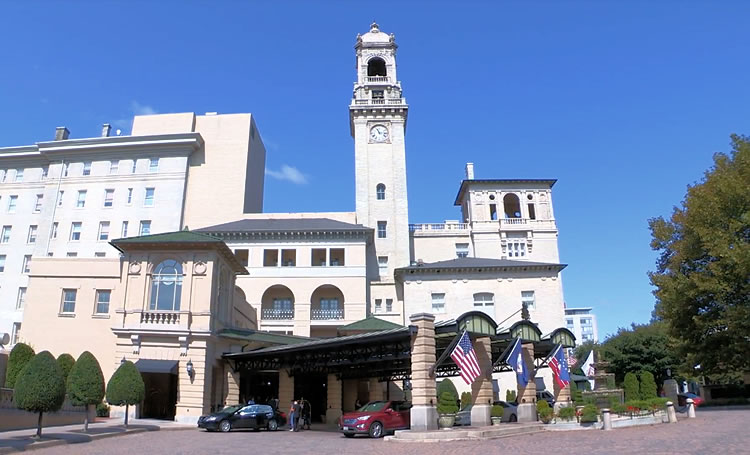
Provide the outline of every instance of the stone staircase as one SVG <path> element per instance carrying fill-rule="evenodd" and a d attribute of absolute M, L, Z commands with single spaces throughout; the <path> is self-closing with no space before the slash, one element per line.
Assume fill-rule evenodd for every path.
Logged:
<path fill-rule="evenodd" d="M 485 439 L 496 439 L 536 433 L 545 431 L 545 425 L 534 423 L 505 423 L 497 426 L 485 427 L 455 427 L 450 429 L 418 432 L 409 430 L 404 430 L 396 431 L 394 435 L 384 438 L 389 442 L 435 442 L 458 441 Z"/>

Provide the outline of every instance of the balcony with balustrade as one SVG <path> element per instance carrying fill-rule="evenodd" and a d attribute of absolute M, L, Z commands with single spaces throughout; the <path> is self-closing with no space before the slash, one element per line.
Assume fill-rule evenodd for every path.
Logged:
<path fill-rule="evenodd" d="M 384 98 L 353 99 L 350 108 L 359 108 L 378 107 L 391 106 L 406 107 L 406 102 L 405 98 L 401 97 L 397 98 L 389 98 Z"/>
<path fill-rule="evenodd" d="M 324 285 L 317 288 L 311 296 L 311 307 L 310 314 L 311 324 L 316 325 L 338 325 L 345 319 L 344 306 L 344 295 L 338 287 L 331 285 Z"/>

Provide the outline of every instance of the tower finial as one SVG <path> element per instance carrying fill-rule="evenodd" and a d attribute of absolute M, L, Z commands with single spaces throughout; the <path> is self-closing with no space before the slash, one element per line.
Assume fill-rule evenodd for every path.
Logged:
<path fill-rule="evenodd" d="M 371 32 L 379 32 L 379 27 L 378 25 L 374 20 L 371 25 Z"/>

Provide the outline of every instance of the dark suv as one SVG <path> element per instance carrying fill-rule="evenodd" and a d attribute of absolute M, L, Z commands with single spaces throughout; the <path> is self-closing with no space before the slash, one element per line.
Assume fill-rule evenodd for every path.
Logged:
<path fill-rule="evenodd" d="M 283 426 L 286 422 L 286 415 L 282 412 L 272 409 L 272 407 L 267 405 L 254 405 L 238 405 L 228 406 L 217 412 L 206 416 L 201 416 L 198 420 L 198 427 L 211 431 L 219 430 L 223 432 L 227 432 L 233 429 L 253 429 L 257 430 L 263 428 L 273 431 L 277 430 L 279 426 Z"/>

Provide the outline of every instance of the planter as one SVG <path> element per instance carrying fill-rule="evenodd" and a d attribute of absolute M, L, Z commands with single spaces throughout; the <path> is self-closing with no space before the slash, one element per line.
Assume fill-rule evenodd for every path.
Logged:
<path fill-rule="evenodd" d="M 545 424 L 549 424 L 552 420 L 552 416 L 547 415 L 545 416 L 541 416 L 540 414 L 539 419 L 541 421 Z"/>
<path fill-rule="evenodd" d="M 438 422 L 438 426 L 440 429 L 451 428 L 454 426 L 455 422 L 455 415 L 453 414 L 442 414 L 444 415 L 439 415 Z"/>
<path fill-rule="evenodd" d="M 492 426 L 496 426 L 501 424 L 502 422 L 502 417 L 491 417 L 491 422 Z"/>

